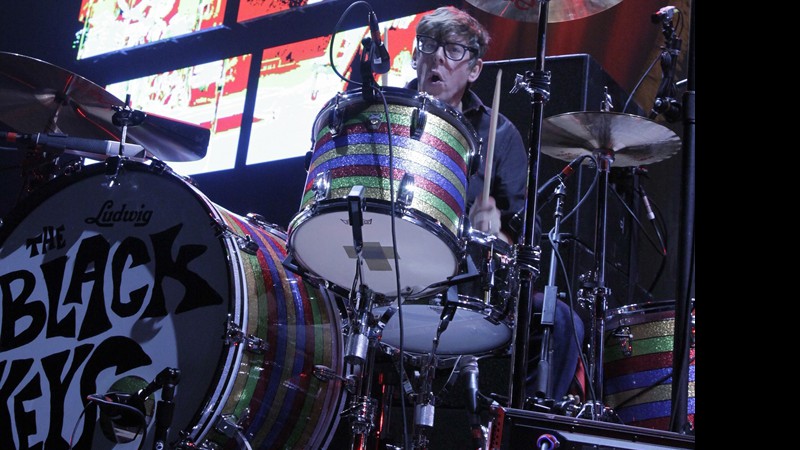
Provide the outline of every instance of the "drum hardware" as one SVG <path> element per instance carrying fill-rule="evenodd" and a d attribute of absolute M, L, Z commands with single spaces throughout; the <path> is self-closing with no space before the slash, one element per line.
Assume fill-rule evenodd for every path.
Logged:
<path fill-rule="evenodd" d="M 225 345 L 235 345 L 237 346 L 243 343 L 245 344 L 244 348 L 248 351 L 255 354 L 264 354 L 269 348 L 269 346 L 265 340 L 256 336 L 250 335 L 245 335 L 244 331 L 233 321 L 231 316 L 229 313 L 224 340 Z"/>
<path fill-rule="evenodd" d="M 642 165 L 668 159 L 680 149 L 680 139 L 669 129 L 643 117 L 607 111 L 559 114 L 545 119 L 542 126 L 542 153 L 563 160 L 573 160 L 582 156 L 593 157 L 599 173 L 595 222 L 595 270 L 584 277 L 581 297 L 589 304 L 590 324 L 587 365 L 588 377 L 587 385 L 592 399 L 584 405 L 582 414 L 604 421 L 612 412 L 601 404 L 603 397 L 603 367 L 604 318 L 607 307 L 607 300 L 611 293 L 605 282 L 606 238 L 609 180 L 611 164 L 622 167 Z"/>
<path fill-rule="evenodd" d="M 161 398 L 157 403 L 154 413 L 156 426 L 153 449 L 160 450 L 166 448 L 167 432 L 172 423 L 174 407 L 174 395 L 176 386 L 180 380 L 180 370 L 175 368 L 165 368 L 145 387 L 135 393 L 113 392 L 101 396 L 92 395 L 88 398 L 99 405 L 101 426 L 106 437 L 113 442 L 120 443 L 132 442 L 141 432 L 143 441 L 146 436 L 147 423 L 144 419 L 147 415 L 145 403 L 149 397 L 161 389 Z M 135 410 L 138 418 L 131 418 Z"/>
<path fill-rule="evenodd" d="M 553 398 L 553 393 L 551 379 L 551 368 L 550 363 L 551 359 L 550 336 L 555 325 L 555 312 L 558 293 L 558 288 L 555 284 L 557 272 L 556 266 L 560 236 L 560 227 L 564 212 L 563 207 L 566 194 L 566 188 L 563 181 L 559 181 L 553 192 L 556 199 L 556 204 L 553 215 L 554 219 L 554 226 L 550 234 L 553 238 L 547 284 L 544 289 L 544 296 L 540 322 L 542 326 L 542 340 L 535 387 L 535 397 L 548 400 Z"/>
<path fill-rule="evenodd" d="M 356 292 L 354 302 L 357 308 L 354 312 L 357 319 L 350 321 L 344 359 L 353 374 L 352 383 L 352 388 L 348 389 L 351 395 L 348 408 L 342 412 L 342 417 L 349 417 L 352 432 L 351 439 L 351 449 L 365 450 L 369 437 L 375 429 L 375 420 L 378 410 L 377 400 L 371 398 L 372 382 L 375 354 L 377 343 L 385 323 L 394 313 L 394 308 L 389 308 L 377 321 L 372 315 L 372 306 L 376 294 L 362 284 Z"/>

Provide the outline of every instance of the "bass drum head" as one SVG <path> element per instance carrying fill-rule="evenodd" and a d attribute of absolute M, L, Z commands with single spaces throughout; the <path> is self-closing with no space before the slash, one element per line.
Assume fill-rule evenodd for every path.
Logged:
<path fill-rule="evenodd" d="M 248 233 L 259 246 L 255 255 L 243 254 L 238 245 L 241 237 L 233 229 L 238 217 L 209 202 L 200 192 L 167 169 L 124 160 L 116 177 L 106 176 L 106 164 L 91 165 L 75 175 L 59 177 L 33 193 L 6 218 L 0 233 L 0 292 L 2 299 L 0 342 L 0 387 L 6 400 L 0 436 L 4 448 L 139 448 L 152 448 L 158 414 L 152 407 L 168 389 L 174 389 L 174 407 L 166 442 L 174 445 L 184 434 L 194 443 L 208 439 L 223 415 L 241 425 L 252 447 L 269 448 L 319 439 L 315 424 L 288 424 L 256 409 L 262 398 L 285 406 L 269 414 L 287 410 L 319 419 L 335 408 L 338 389 L 316 386 L 310 371 L 315 364 L 335 364 L 341 342 L 338 322 L 319 295 L 282 270 L 279 262 L 285 254 L 285 238 L 264 231 Z M 177 369 L 179 376 L 171 387 L 159 383 L 145 404 L 146 442 L 142 442 L 138 414 L 119 417 L 125 407 L 109 403 L 109 393 L 135 394 L 169 369 Z M 253 338 L 236 345 L 237 331 L 264 339 L 262 352 L 244 350 Z"/>

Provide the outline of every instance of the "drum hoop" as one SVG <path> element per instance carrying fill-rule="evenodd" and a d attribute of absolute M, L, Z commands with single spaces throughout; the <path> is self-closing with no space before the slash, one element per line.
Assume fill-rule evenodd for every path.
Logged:
<path fill-rule="evenodd" d="M 607 326 L 617 327 L 670 319 L 674 319 L 675 307 L 675 300 L 663 300 L 627 305 L 606 311 L 604 319 Z"/>
<path fill-rule="evenodd" d="M 417 226 L 425 229 L 444 242 L 456 256 L 456 260 L 462 260 L 465 250 L 464 246 L 459 238 L 443 227 L 432 227 L 428 226 L 439 222 L 427 214 L 412 208 L 396 208 L 395 212 L 399 218 Z M 333 198 L 321 200 L 297 213 L 291 222 L 289 228 L 289 240 L 293 241 L 296 235 L 295 231 L 310 219 L 324 213 L 347 211 L 348 205 L 346 199 Z M 390 216 L 392 208 L 391 202 L 379 199 L 366 199 L 364 211 Z"/>
<path fill-rule="evenodd" d="M 436 115 L 445 120 L 460 131 L 467 139 L 471 147 L 467 160 L 468 176 L 472 174 L 473 158 L 478 157 L 482 144 L 482 140 L 475 129 L 462 113 L 438 99 L 427 93 L 403 88 L 383 86 L 380 89 L 389 104 L 397 104 L 412 107 L 420 106 L 423 101 L 445 113 Z M 312 130 L 312 142 L 316 142 L 317 123 L 325 117 L 329 109 L 338 105 L 347 106 L 363 102 L 362 87 L 338 93 L 324 105 L 314 120 L 314 126 Z"/>

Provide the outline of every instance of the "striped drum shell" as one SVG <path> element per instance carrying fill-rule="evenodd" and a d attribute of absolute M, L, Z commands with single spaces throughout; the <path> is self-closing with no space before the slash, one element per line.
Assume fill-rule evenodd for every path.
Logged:
<path fill-rule="evenodd" d="M 604 400 L 607 406 L 612 407 L 624 424 L 668 431 L 670 427 L 673 355 L 675 316 L 675 301 L 663 301 L 646 304 L 630 305 L 607 312 L 605 320 L 607 335 L 604 345 Z M 695 350 L 693 344 L 690 349 L 690 357 L 687 414 L 688 421 L 693 424 L 695 408 Z M 694 317 L 692 313 L 692 332 L 694 324 Z"/>

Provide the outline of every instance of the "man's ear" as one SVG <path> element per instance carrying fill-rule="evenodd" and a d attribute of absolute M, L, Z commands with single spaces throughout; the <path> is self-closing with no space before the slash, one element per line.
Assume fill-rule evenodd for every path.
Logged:
<path fill-rule="evenodd" d="M 415 48 L 412 52 L 412 54 L 411 67 L 416 70 L 417 66 L 417 64 L 418 54 L 416 49 Z"/>
<path fill-rule="evenodd" d="M 478 78 L 482 70 L 483 63 L 482 59 L 477 59 L 477 60 L 474 66 L 470 68 L 470 71 L 468 79 L 470 83 L 475 82 Z"/>

